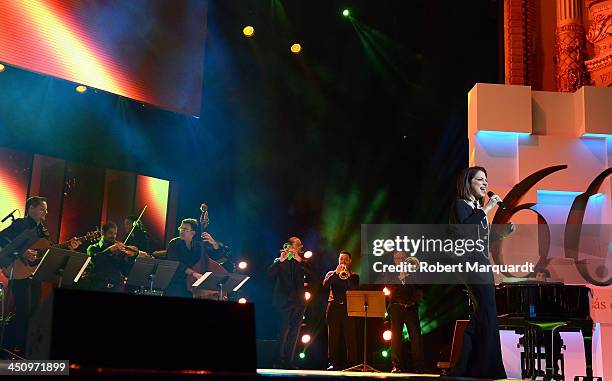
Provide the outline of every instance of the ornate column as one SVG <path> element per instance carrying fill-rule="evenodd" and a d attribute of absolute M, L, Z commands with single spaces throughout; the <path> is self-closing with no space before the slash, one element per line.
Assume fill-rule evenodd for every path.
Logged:
<path fill-rule="evenodd" d="M 536 25 L 535 14 L 535 0 L 504 0 L 504 36 L 505 70 L 505 83 L 515 85 L 533 85 L 535 82 L 535 61 L 536 57 L 535 50 L 535 29 Z"/>
<path fill-rule="evenodd" d="M 585 66 L 586 54 L 586 47 L 585 34 L 583 26 L 581 13 L 582 5 L 580 0 L 557 0 L 557 25 L 555 35 L 555 44 L 553 61 L 555 65 L 555 74 L 557 91 L 568 92 L 573 92 L 581 87 L 589 84 L 589 77 Z"/>
<path fill-rule="evenodd" d="M 590 75 L 592 86 L 608 87 L 612 85 L 612 0 L 587 0 L 586 4 L 589 14 L 589 25 L 588 32 L 586 36 L 587 40 L 594 45 L 594 52 L 595 56 L 590 60 L 586 61 L 586 67 Z"/>

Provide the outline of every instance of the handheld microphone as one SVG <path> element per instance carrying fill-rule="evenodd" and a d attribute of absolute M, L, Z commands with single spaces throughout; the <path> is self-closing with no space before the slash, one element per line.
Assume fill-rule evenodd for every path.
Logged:
<path fill-rule="evenodd" d="M 15 219 L 14 214 L 14 213 L 19 210 L 18 209 L 14 209 L 13 211 L 3 218 L 0 222 L 0 223 L 4 223 L 7 219 L 12 218 L 13 220 Z"/>
<path fill-rule="evenodd" d="M 506 207 L 503 201 L 498 201 L 497 204 L 501 209 L 505 210 L 506 208 Z M 490 197 L 494 196 L 495 194 L 494 192 L 490 191 L 486 194 Z"/>

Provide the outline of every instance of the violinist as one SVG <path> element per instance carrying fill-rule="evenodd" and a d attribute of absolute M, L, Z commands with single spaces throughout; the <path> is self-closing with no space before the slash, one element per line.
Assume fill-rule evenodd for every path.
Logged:
<path fill-rule="evenodd" d="M 123 291 L 122 275 L 127 276 L 135 260 L 138 256 L 139 252 L 135 247 L 130 247 L 116 241 L 117 233 L 117 226 L 113 221 L 109 221 L 102 225 L 101 231 L 102 236 L 99 242 L 91 245 L 87 248 L 87 253 L 91 259 L 91 269 L 88 276 L 87 281 L 89 288 L 94 290 L 103 291 L 119 292 Z"/>

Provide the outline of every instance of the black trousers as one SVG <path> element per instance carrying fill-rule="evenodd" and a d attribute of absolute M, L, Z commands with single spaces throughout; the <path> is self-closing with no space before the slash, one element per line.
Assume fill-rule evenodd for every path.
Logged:
<path fill-rule="evenodd" d="M 328 357 L 330 364 L 335 367 L 339 367 L 344 364 L 343 359 L 346 358 L 346 365 L 354 365 L 358 363 L 357 350 L 356 324 L 354 318 L 348 316 L 346 304 L 331 302 L 327 305 L 326 315 L 328 328 Z M 346 356 L 342 355 L 345 349 Z"/>
<path fill-rule="evenodd" d="M 276 366 L 277 368 L 288 367 L 292 366 L 295 359 L 295 352 L 299 331 L 303 318 L 305 308 L 304 305 L 297 304 L 279 308 L 280 320 L 279 354 Z"/>
<path fill-rule="evenodd" d="M 418 314 L 418 304 L 408 306 L 396 303 L 391 303 L 390 308 L 390 313 L 392 336 L 391 354 L 393 366 L 400 369 L 410 369 L 404 365 L 402 353 L 402 345 L 403 337 L 402 333 L 404 323 L 409 333 L 411 349 L 412 365 L 412 370 L 421 372 L 424 368 L 424 360 L 420 322 Z"/>
<path fill-rule="evenodd" d="M 457 377 L 467 377 L 497 379 L 507 378 L 502 359 L 496 307 L 495 288 L 491 278 L 491 284 L 469 284 L 468 287 L 474 307 L 474 312 L 464 332 L 461 354 L 450 375 Z"/>
<path fill-rule="evenodd" d="M 12 292 L 14 304 L 14 311 L 15 313 L 13 321 L 10 325 L 9 336 L 11 336 L 14 342 L 11 344 L 24 350 L 26 345 L 28 330 L 28 325 L 30 318 L 40 303 L 41 289 L 41 282 L 30 279 L 12 280 Z"/>

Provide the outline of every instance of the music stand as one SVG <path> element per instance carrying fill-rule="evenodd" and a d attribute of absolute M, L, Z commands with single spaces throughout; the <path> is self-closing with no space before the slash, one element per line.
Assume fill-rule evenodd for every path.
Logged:
<path fill-rule="evenodd" d="M 251 278 L 245 275 L 239 274 L 214 273 L 209 271 L 205 273 L 197 280 L 192 285 L 192 287 L 205 290 L 214 291 L 219 291 L 219 300 L 222 300 L 224 287 L 232 292 L 236 292 Z"/>
<path fill-rule="evenodd" d="M 386 310 L 386 300 L 383 291 L 346 291 L 347 312 L 349 317 L 364 317 L 364 344 L 363 363 L 344 370 L 345 371 L 380 372 L 380 371 L 367 364 L 367 321 L 368 317 L 375 317 L 384 318 Z"/>
<path fill-rule="evenodd" d="M 50 282 L 57 285 L 58 288 L 62 288 L 64 276 L 72 280 L 72 283 L 77 283 L 91 259 L 84 253 L 55 248 L 51 248 L 46 251 L 41 261 L 36 268 L 32 276 L 34 280 Z"/>
<path fill-rule="evenodd" d="M 168 287 L 178 267 L 178 261 L 163 260 L 151 258 L 137 258 L 133 265 L 127 278 L 127 285 L 137 287 L 143 290 L 148 287 L 150 293 L 154 295 L 154 289 L 161 289 L 163 294 L 164 290 Z"/>

